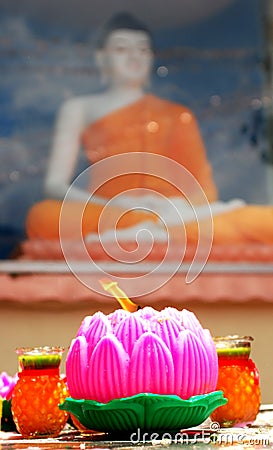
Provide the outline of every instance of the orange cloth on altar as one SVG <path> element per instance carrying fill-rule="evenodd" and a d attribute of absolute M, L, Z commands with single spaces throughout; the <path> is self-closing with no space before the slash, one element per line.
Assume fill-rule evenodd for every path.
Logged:
<path fill-rule="evenodd" d="M 213 244 L 260 243 L 273 244 L 273 208 L 270 206 L 248 205 L 237 209 L 214 216 L 213 221 L 214 229 Z M 46 200 L 35 205 L 32 211 L 35 222 L 32 221 L 31 214 L 28 226 L 28 231 L 29 237 L 35 239 L 56 240 L 59 236 L 59 222 L 55 218 L 59 218 L 62 202 L 53 200 Z M 98 222 L 102 209 L 101 205 L 89 204 L 86 206 L 84 218 L 82 224 L 82 229 L 79 228 L 79 222 L 78 218 L 82 213 L 83 206 L 79 201 L 71 205 L 71 209 L 67 209 L 65 215 L 66 217 L 65 226 L 62 230 L 62 238 L 67 239 L 81 239 L 81 234 L 84 236 L 98 231 Z M 121 220 L 118 224 L 117 228 L 125 228 L 147 220 L 158 221 L 155 215 L 139 211 L 129 211 Z M 188 244 L 195 244 L 198 240 L 200 221 L 185 224 L 187 240 Z M 121 211 L 119 208 L 108 209 L 109 218 L 108 227 L 115 226 L 115 218 L 119 216 Z M 180 225 L 176 225 L 168 229 L 174 239 L 176 234 L 179 236 L 185 231 Z M 32 229 L 32 223 L 36 225 Z"/>
<path fill-rule="evenodd" d="M 91 164 L 110 156 L 132 152 L 155 153 L 172 159 L 188 169 L 202 187 L 209 201 L 213 203 L 217 198 L 217 193 L 203 143 L 196 120 L 191 111 L 183 106 L 147 94 L 137 102 L 117 110 L 89 125 L 82 134 L 82 142 Z M 242 242 L 260 242 L 273 243 L 273 207 L 248 205 L 235 210 L 223 213 L 214 217 L 214 243 Z M 129 189 L 142 188 L 158 192 L 168 197 L 182 194 L 173 185 L 160 178 L 146 174 L 149 169 L 143 165 L 140 157 L 135 168 L 136 173 L 126 175 L 126 167 L 122 168 L 124 175 L 114 178 L 97 189 L 96 172 L 92 172 L 89 188 L 91 192 L 108 199 Z M 81 233 L 85 235 L 98 231 L 98 223 L 102 209 L 101 205 L 90 203 L 85 207 L 83 203 L 75 201 L 66 206 L 62 224 L 62 237 L 79 239 Z M 62 202 L 57 200 L 46 200 L 33 206 L 28 215 L 26 224 L 28 238 L 59 239 L 59 219 Z M 155 215 L 140 211 L 129 211 L 118 223 L 117 228 L 125 228 L 146 220 L 157 220 Z M 198 242 L 198 223 L 190 223 L 185 225 L 188 242 Z M 121 210 L 118 208 L 108 207 L 107 212 L 109 220 L 104 222 L 106 229 L 116 225 L 116 220 Z M 194 185 L 187 187 L 188 198 L 197 205 L 201 202 Z M 173 226 L 173 232 L 181 233 L 180 226 Z M 78 223 L 84 209 L 84 214 L 80 230 Z"/>
<path fill-rule="evenodd" d="M 265 205 L 247 205 L 236 209 L 213 216 L 213 228 L 214 226 L 213 241 L 214 245 L 253 243 L 254 244 L 273 244 L 273 207 Z M 203 225 L 199 221 L 199 225 L 197 222 L 186 224 L 187 241 L 189 244 L 198 242 L 199 227 Z M 176 231 L 179 232 L 179 230 L 176 226 Z M 206 223 L 206 219 L 202 222 Z"/>
<path fill-rule="evenodd" d="M 115 207 L 104 208 L 102 205 L 94 203 L 70 202 L 62 209 L 62 202 L 57 200 L 44 200 L 33 206 L 27 218 L 27 231 L 30 238 L 59 239 L 59 218 L 62 217 L 62 222 L 61 231 L 63 239 L 80 239 L 90 233 L 104 232 L 109 229 L 120 229 L 133 226 L 140 222 L 149 220 L 157 223 L 158 218 L 154 214 L 138 210 L 131 210 L 123 214 L 123 208 Z M 102 212 L 105 216 L 99 228 L 99 222 Z"/>

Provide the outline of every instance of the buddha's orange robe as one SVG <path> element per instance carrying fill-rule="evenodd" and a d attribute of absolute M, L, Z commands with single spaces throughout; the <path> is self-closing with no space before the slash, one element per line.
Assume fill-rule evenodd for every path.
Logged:
<path fill-rule="evenodd" d="M 122 108 L 91 124 L 82 135 L 82 142 L 91 163 L 107 157 L 130 152 L 152 153 L 170 158 L 178 163 L 189 171 L 202 187 L 209 201 L 214 201 L 217 197 L 217 190 L 213 180 L 211 168 L 208 162 L 204 145 L 196 120 L 191 111 L 187 108 L 169 101 L 163 100 L 151 95 L 146 95 L 140 100 L 126 107 Z M 173 167 L 167 167 L 165 161 L 159 159 L 155 164 L 163 166 L 155 168 L 162 174 L 161 179 L 147 174 L 148 170 L 153 171 L 154 167 L 146 167 L 144 156 L 135 160 L 134 169 L 138 173 L 126 175 L 112 180 L 101 187 L 97 192 L 101 197 L 110 198 L 122 192 L 135 188 L 143 188 L 158 192 L 168 197 L 182 194 L 171 183 L 164 182 L 163 177 L 170 178 L 169 170 L 174 171 Z M 195 186 L 185 186 L 188 195 L 194 204 L 200 203 L 199 193 Z M 96 174 L 92 174 L 90 186 L 92 193 L 97 184 Z M 177 175 L 177 184 L 179 184 L 180 170 Z M 126 172 L 125 165 L 121 171 Z"/>
<path fill-rule="evenodd" d="M 214 183 L 211 169 L 195 117 L 188 108 L 159 98 L 152 95 L 145 95 L 141 100 L 115 111 L 89 125 L 82 134 L 82 143 L 91 164 L 110 156 L 132 152 L 153 153 L 171 158 L 190 171 L 205 193 L 209 202 L 217 200 L 217 190 Z M 273 208 L 265 206 L 246 206 L 214 217 L 214 243 L 238 242 L 273 242 Z M 129 189 L 142 188 L 158 192 L 168 197 L 182 194 L 175 186 L 159 177 L 147 175 L 148 167 L 143 166 L 143 160 L 140 156 L 136 164 L 135 173 L 126 175 L 126 167 L 121 168 L 124 175 L 114 178 L 97 189 L 96 172 L 92 172 L 89 188 L 92 193 L 108 199 Z M 27 235 L 31 238 L 59 239 L 59 218 L 62 201 L 48 199 L 34 205 L 28 215 L 26 224 Z M 62 223 L 62 238 L 79 238 L 78 216 L 82 214 L 83 206 L 80 202 L 70 202 L 65 211 L 65 219 Z M 85 207 L 81 230 L 84 236 L 92 232 L 98 232 L 98 222 L 103 206 L 91 202 Z M 125 228 L 147 219 L 158 221 L 155 215 L 140 211 L 130 211 L 118 222 L 118 227 Z M 196 189 L 196 184 L 186 186 L 187 196 L 193 204 L 198 205 L 202 202 L 200 195 L 200 189 Z M 108 229 L 115 225 L 115 220 L 120 214 L 120 208 L 108 208 Z M 187 224 L 186 228 L 188 241 L 195 241 L 198 236 L 197 224 Z M 168 180 L 169 174 L 164 172 Z M 111 167 L 108 175 L 111 176 Z"/>

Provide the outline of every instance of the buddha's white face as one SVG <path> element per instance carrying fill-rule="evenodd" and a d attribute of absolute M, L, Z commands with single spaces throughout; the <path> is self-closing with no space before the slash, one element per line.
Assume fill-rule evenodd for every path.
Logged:
<path fill-rule="evenodd" d="M 132 86 L 139 87 L 145 85 L 149 78 L 153 62 L 153 54 L 151 41 L 149 35 L 143 31 L 124 29 L 114 31 L 109 35 L 103 48 L 98 53 L 98 61 L 102 72 L 112 86 Z"/>

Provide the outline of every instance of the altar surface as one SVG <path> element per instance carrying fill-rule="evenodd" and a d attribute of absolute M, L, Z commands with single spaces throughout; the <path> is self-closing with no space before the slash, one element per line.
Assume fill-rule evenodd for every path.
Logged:
<path fill-rule="evenodd" d="M 261 409 L 253 425 L 240 428 L 218 428 L 216 423 L 208 420 L 198 427 L 182 430 L 178 434 L 174 434 L 167 432 L 160 434 L 155 433 L 152 440 L 150 435 L 139 432 L 125 436 L 112 436 L 102 433 L 96 433 L 84 434 L 74 429 L 69 428 L 62 432 L 57 438 L 23 440 L 19 434 L 0 432 L 0 442 L 2 450 L 19 450 L 24 449 L 35 450 L 64 449 L 68 450 L 73 449 L 85 450 L 90 449 L 110 449 L 114 450 L 123 449 L 145 448 L 149 449 L 160 448 L 168 449 L 174 446 L 185 449 L 185 445 L 192 450 L 212 450 L 218 448 L 259 449 L 273 449 L 273 405 L 262 405 Z"/>

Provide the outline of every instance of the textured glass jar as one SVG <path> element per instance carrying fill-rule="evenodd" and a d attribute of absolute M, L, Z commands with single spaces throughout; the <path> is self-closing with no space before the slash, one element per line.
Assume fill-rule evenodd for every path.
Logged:
<path fill-rule="evenodd" d="M 24 438 L 47 437 L 56 437 L 64 427 L 68 418 L 68 413 L 60 410 L 58 405 L 63 402 L 68 395 L 66 384 L 60 374 L 59 369 L 64 348 L 59 347 L 37 347 L 33 348 L 17 348 L 19 366 L 18 381 L 14 388 L 12 396 L 12 415 L 18 431 Z"/>
<path fill-rule="evenodd" d="M 251 345 L 253 338 L 249 336 L 240 337 L 236 335 L 234 336 L 218 337 L 214 339 L 217 351 L 219 368 L 218 377 L 217 390 L 222 390 L 225 396 L 228 400 L 227 404 L 216 409 L 211 416 L 212 420 L 218 422 L 222 427 L 239 426 L 252 423 L 255 419 L 258 413 L 260 405 L 260 395 L 259 372 L 254 362 L 250 357 Z"/>

